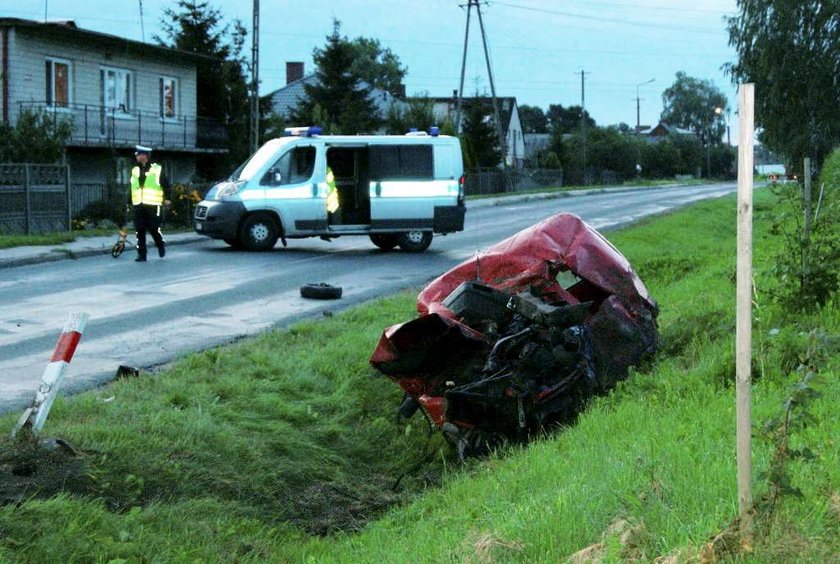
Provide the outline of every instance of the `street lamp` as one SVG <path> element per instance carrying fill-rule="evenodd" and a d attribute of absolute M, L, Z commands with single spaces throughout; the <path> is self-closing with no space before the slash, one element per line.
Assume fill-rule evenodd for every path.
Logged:
<path fill-rule="evenodd" d="M 636 98 L 637 114 L 637 118 L 636 133 L 640 132 L 640 98 L 639 87 L 654 82 L 656 78 L 652 78 L 637 85 L 636 86 L 637 94 Z"/>

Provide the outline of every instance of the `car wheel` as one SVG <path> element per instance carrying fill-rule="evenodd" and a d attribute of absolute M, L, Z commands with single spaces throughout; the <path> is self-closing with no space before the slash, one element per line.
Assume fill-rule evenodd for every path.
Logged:
<path fill-rule="evenodd" d="M 339 299 L 342 295 L 342 288 L 324 283 L 319 283 L 315 284 L 307 284 L 300 287 L 300 293 L 302 297 L 312 299 Z"/>
<path fill-rule="evenodd" d="M 424 252 L 430 245 L 434 234 L 430 231 L 410 231 L 400 235 L 398 244 L 403 251 L 414 253 Z"/>
<path fill-rule="evenodd" d="M 374 245 L 384 251 L 391 251 L 398 245 L 399 241 L 398 236 L 391 234 L 371 234 L 370 238 Z"/>
<path fill-rule="evenodd" d="M 267 251 L 273 248 L 276 243 L 278 238 L 279 228 L 276 221 L 267 214 L 255 214 L 246 218 L 240 227 L 239 241 L 244 248 L 251 251 Z"/>

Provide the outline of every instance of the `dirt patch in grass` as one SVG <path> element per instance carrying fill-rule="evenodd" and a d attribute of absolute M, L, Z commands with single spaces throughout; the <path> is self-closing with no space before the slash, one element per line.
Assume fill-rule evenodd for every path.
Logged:
<path fill-rule="evenodd" d="M 90 474 L 87 457 L 62 440 L 52 439 L 40 440 L 28 434 L 21 434 L 15 439 L 0 439 L 0 505 L 21 503 L 30 498 L 48 498 L 59 493 L 88 494 L 93 490 L 95 483 Z"/>

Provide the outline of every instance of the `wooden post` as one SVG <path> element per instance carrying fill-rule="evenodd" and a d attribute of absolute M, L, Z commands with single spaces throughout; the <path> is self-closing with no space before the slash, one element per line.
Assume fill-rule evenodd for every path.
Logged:
<path fill-rule="evenodd" d="M 739 515 L 743 530 L 749 535 L 752 527 L 751 511 L 753 503 L 751 487 L 752 472 L 751 457 L 751 355 L 752 243 L 753 183 L 754 88 L 754 84 L 741 84 L 739 94 L 740 133 L 738 167 L 737 246 L 736 356 L 736 425 Z"/>
<path fill-rule="evenodd" d="M 24 164 L 24 187 L 25 209 L 25 230 L 27 235 L 32 235 L 31 198 L 31 185 L 30 164 Z"/>
<path fill-rule="evenodd" d="M 809 262 L 810 244 L 810 235 L 812 216 L 812 190 L 811 167 L 811 159 L 807 156 L 804 160 L 804 212 L 802 242 L 802 277 L 801 282 L 804 290 L 809 287 L 809 274 L 810 266 Z"/>
<path fill-rule="evenodd" d="M 64 165 L 64 176 L 66 203 L 67 231 L 72 231 L 73 227 L 72 220 L 73 211 L 72 206 L 72 193 L 70 171 L 70 166 L 67 164 Z"/>

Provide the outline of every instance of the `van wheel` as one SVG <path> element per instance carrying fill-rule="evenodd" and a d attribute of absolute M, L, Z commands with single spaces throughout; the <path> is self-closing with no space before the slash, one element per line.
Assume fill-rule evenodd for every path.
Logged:
<path fill-rule="evenodd" d="M 434 234 L 430 231 L 410 231 L 400 235 L 398 244 L 403 251 L 413 253 L 417 253 L 425 251 L 430 245 Z"/>
<path fill-rule="evenodd" d="M 371 234 L 370 238 L 374 245 L 384 251 L 392 251 L 399 243 L 399 238 L 397 235 L 387 234 Z"/>
<path fill-rule="evenodd" d="M 279 229 L 276 221 L 267 214 L 255 214 L 246 218 L 240 227 L 239 241 L 244 248 L 251 251 L 267 251 L 273 248 L 277 241 L 278 237 Z"/>

